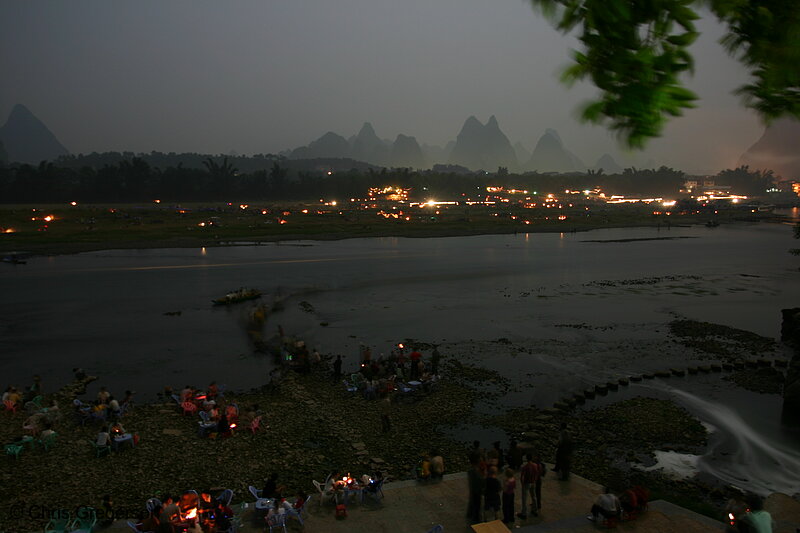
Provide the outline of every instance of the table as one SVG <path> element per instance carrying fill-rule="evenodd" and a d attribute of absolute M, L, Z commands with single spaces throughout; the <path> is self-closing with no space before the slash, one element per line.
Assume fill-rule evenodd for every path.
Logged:
<path fill-rule="evenodd" d="M 339 495 L 344 494 L 344 503 L 346 506 L 349 502 L 349 497 L 351 493 L 355 493 L 359 495 L 362 502 L 363 500 L 363 491 L 364 487 L 355 481 L 349 484 L 348 485 L 340 481 L 334 483 L 333 488 L 336 498 L 336 502 L 339 503 Z"/>
<path fill-rule="evenodd" d="M 264 510 L 268 510 L 275 507 L 275 498 L 259 498 L 255 503 L 254 507 L 258 510 L 262 511 Z"/>
<path fill-rule="evenodd" d="M 510 531 L 504 523 L 500 520 L 494 520 L 494 521 L 476 524 L 471 526 L 472 530 L 476 533 L 510 533 Z"/>
<path fill-rule="evenodd" d="M 113 439 L 113 443 L 115 451 L 118 451 L 120 446 L 128 442 L 133 448 L 135 446 L 134 442 L 134 438 L 133 434 L 125 433 L 126 434 L 115 436 Z"/>

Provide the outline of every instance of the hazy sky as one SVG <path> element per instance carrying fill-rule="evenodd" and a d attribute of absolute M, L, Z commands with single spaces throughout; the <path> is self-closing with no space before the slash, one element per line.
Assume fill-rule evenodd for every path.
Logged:
<path fill-rule="evenodd" d="M 723 31 L 711 19 L 699 21 L 703 34 L 694 47 L 698 71 L 689 85 L 702 97 L 698 107 L 672 123 L 663 137 L 650 144 L 645 153 L 627 154 L 603 128 L 580 124 L 575 118 L 577 107 L 593 94 L 587 85 L 567 89 L 556 79 L 576 41 L 558 34 L 525 0 L 367 0 L 135 1 L 0 1 L 0 125 L 16 102 L 26 104 L 73 153 L 110 150 L 269 153 L 303 145 L 331 130 L 347 137 L 357 132 L 364 121 L 371 121 L 379 136 L 393 139 L 399 133 L 414 135 L 420 143 L 443 144 L 455 137 L 469 114 L 484 122 L 494 113 L 511 142 L 521 141 L 530 151 L 546 127 L 556 128 L 566 145 L 589 165 L 607 151 L 624 164 L 642 164 L 650 159 L 692 172 L 713 172 L 736 164 L 739 157 L 764 131 L 754 114 L 744 109 L 730 91 L 747 80 L 743 67 L 727 56 L 717 42 Z"/>

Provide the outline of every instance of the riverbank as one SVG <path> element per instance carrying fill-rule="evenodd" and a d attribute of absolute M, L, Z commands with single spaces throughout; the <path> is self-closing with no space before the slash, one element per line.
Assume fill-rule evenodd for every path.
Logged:
<path fill-rule="evenodd" d="M 360 474 L 381 471 L 393 480 L 413 479 L 423 453 L 442 453 L 448 471 L 463 471 L 468 467 L 465 444 L 437 430 L 469 420 L 497 425 L 518 436 L 523 446 L 549 460 L 553 457 L 560 423 L 567 422 L 576 444 L 573 472 L 595 481 L 621 488 L 633 482 L 650 486 L 655 495 L 715 517 L 725 497 L 720 488 L 695 480 L 682 482 L 660 472 L 643 472 L 624 467 L 633 461 L 652 464 L 653 449 L 669 449 L 681 452 L 697 452 L 706 444 L 706 430 L 693 416 L 670 402 L 642 398 L 623 401 L 610 406 L 581 413 L 531 408 L 511 410 L 488 419 L 475 414 L 476 402 L 505 394 L 504 379 L 492 370 L 461 364 L 452 354 L 443 355 L 443 378 L 438 388 L 412 401 L 395 394 L 390 413 L 392 430 L 382 434 L 378 403 L 349 392 L 322 367 L 307 375 L 291 373 L 276 387 L 226 394 L 225 402 L 236 402 L 243 412 L 256 403 L 263 414 L 262 428 L 254 434 L 243 426 L 229 439 L 199 438 L 196 416 L 184 416 L 173 401 L 138 406 L 121 420 L 126 429 L 139 435 L 139 445 L 97 458 L 92 444 L 99 426 L 75 424 L 71 414 L 71 387 L 54 395 L 64 411 L 54 448 L 25 450 L 0 473 L 0 499 L 11 503 L 23 498 L 27 509 L 72 508 L 82 505 L 98 505 L 107 493 L 119 508 L 139 509 L 147 498 L 179 493 L 187 489 L 233 488 L 237 502 L 248 499 L 247 485 L 261 486 L 268 475 L 274 472 L 291 495 L 300 489 L 313 494 L 312 478 L 321 481 L 332 472 Z M 0 419 L 0 438 L 5 443 L 18 438 L 26 415 L 5 413 Z M 13 530 L 30 529 L 31 521 L 0 515 L 0 529 Z M 482 385 L 492 383 L 488 391 Z"/>
<path fill-rule="evenodd" d="M 208 204 L 194 204 L 178 206 L 115 204 L 104 206 L 0 206 L 0 254 L 23 252 L 35 255 L 56 255 L 115 249 L 189 248 L 251 245 L 300 240 L 324 241 L 357 238 L 392 237 L 422 238 L 525 233 L 571 233 L 614 228 L 655 227 L 667 230 L 672 227 L 705 224 L 712 218 L 723 225 L 758 222 L 784 222 L 786 218 L 769 214 L 732 211 L 710 216 L 706 214 L 654 214 L 649 206 L 611 206 L 564 209 L 555 214 L 544 208 L 535 209 L 470 207 L 466 209 L 412 209 L 405 218 L 377 216 L 374 211 L 298 204 L 260 208 Z"/>

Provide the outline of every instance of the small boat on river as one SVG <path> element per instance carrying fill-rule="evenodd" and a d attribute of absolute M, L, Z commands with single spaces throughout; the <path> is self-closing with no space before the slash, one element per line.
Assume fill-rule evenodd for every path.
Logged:
<path fill-rule="evenodd" d="M 261 296 L 261 292 L 255 289 L 249 288 L 241 288 L 236 291 L 231 292 L 220 298 L 212 300 L 213 305 L 230 305 L 245 301 L 256 299 Z"/>

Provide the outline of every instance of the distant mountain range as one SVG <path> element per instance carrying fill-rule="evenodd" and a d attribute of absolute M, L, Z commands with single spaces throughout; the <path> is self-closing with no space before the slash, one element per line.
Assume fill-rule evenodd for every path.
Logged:
<path fill-rule="evenodd" d="M 538 141 L 532 154 L 519 142 L 513 145 L 502 131 L 495 116 L 491 116 L 485 125 L 475 117 L 470 115 L 466 120 L 455 140 L 442 147 L 424 144 L 420 146 L 414 137 L 400 134 L 394 141 L 379 138 L 370 122 L 365 122 L 359 132 L 348 139 L 333 132 L 329 132 L 305 146 L 286 151 L 281 154 L 290 159 L 323 158 L 349 158 L 379 166 L 423 168 L 448 168 L 442 165 L 494 172 L 500 167 L 507 167 L 510 171 L 567 172 L 584 172 L 588 168 L 578 157 L 568 150 L 555 130 L 548 128 Z M 593 168 L 602 168 L 606 174 L 621 172 L 621 168 L 609 154 L 604 154 Z"/>
<path fill-rule="evenodd" d="M 3 146 L 9 162 L 16 162 L 36 164 L 44 160 L 51 160 L 63 155 L 69 154 L 68 150 L 60 143 L 56 137 L 28 108 L 21 104 L 16 104 L 12 110 L 6 122 L 0 129 L 0 142 Z"/>
<path fill-rule="evenodd" d="M 780 119 L 767 127 L 759 140 L 754 144 L 740 157 L 739 165 L 748 165 L 751 169 L 772 170 L 778 175 L 788 179 L 800 179 L 800 121 L 789 119 Z"/>
<path fill-rule="evenodd" d="M 496 172 L 499 167 L 504 167 L 513 172 L 527 171 L 548 172 L 584 172 L 588 167 L 566 147 L 555 130 L 547 128 L 531 153 L 519 142 L 513 145 L 502 131 L 496 118 L 493 114 L 484 125 L 474 116 L 468 117 L 454 140 L 444 146 L 420 145 L 414 136 L 398 134 L 394 140 L 379 138 L 370 122 L 365 122 L 357 134 L 347 138 L 330 131 L 306 145 L 280 153 L 288 159 L 314 161 L 311 165 L 319 165 L 323 161 L 336 164 L 336 168 L 356 168 L 358 162 L 375 167 L 408 167 L 417 169 L 432 168 Z M 22 104 L 16 104 L 6 122 L 0 129 L 0 161 L 36 164 L 44 160 L 54 160 L 69 153 L 52 132 Z M 606 174 L 620 173 L 621 167 L 606 153 L 593 168 L 602 168 Z"/>

